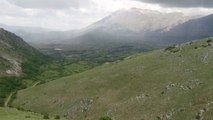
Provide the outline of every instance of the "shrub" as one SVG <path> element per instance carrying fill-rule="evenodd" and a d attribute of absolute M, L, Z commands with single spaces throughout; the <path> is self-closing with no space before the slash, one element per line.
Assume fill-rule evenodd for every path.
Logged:
<path fill-rule="evenodd" d="M 60 119 L 60 117 L 61 116 L 57 115 L 56 114 L 55 119 Z"/>
<path fill-rule="evenodd" d="M 31 118 L 31 116 L 25 116 L 25 118 Z"/>
<path fill-rule="evenodd" d="M 198 116 L 197 114 L 195 118 L 198 120 L 202 119 L 201 118 L 201 117 L 198 113 Z"/>
<path fill-rule="evenodd" d="M 49 116 L 48 115 L 44 115 L 43 118 L 44 119 L 49 119 Z"/>
<path fill-rule="evenodd" d="M 101 120 L 111 120 L 113 119 L 108 116 L 104 116 L 98 119 Z"/>
<path fill-rule="evenodd" d="M 195 117 L 196 120 L 200 120 L 202 117 L 201 118 L 201 113 L 198 113 Z"/>
<path fill-rule="evenodd" d="M 207 41 L 207 43 L 210 43 L 212 40 L 209 38 Z"/>
<path fill-rule="evenodd" d="M 170 46 L 165 49 L 165 51 L 170 51 L 176 48 L 174 44 L 173 46 Z"/>
<path fill-rule="evenodd" d="M 161 120 L 161 117 L 157 116 L 157 120 Z"/>
<path fill-rule="evenodd" d="M 177 47 L 175 46 L 177 45 L 173 45 L 168 47 L 164 50 L 167 51 L 169 51 L 173 53 L 179 52 L 181 50 Z"/>

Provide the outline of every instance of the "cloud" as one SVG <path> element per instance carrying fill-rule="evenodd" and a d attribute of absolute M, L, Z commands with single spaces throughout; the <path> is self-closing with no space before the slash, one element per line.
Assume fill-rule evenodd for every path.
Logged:
<path fill-rule="evenodd" d="M 71 7 L 73 8 L 77 8 L 87 6 L 93 3 L 91 2 L 93 1 L 87 0 L 7 0 L 11 3 L 17 6 L 24 8 L 29 8 L 46 9 L 66 9 Z"/>
<path fill-rule="evenodd" d="M 187 15 L 207 15 L 213 13 L 213 9 L 203 8 L 187 8 L 167 7 L 163 7 L 158 4 L 154 4 L 153 0 L 148 0 L 153 2 L 152 3 L 148 2 L 141 2 L 144 1 L 149 1 L 147 0 L 0 0 L 0 23 L 10 25 L 20 26 L 37 27 L 51 28 L 57 30 L 68 30 L 85 28 L 87 26 L 109 15 L 113 12 L 120 9 L 129 9 L 133 7 L 156 10 L 163 12 L 179 12 L 183 13 Z M 191 0 L 186 0 L 189 1 Z"/>
<path fill-rule="evenodd" d="M 135 0 L 138 1 L 154 4 L 158 4 L 162 6 L 170 7 L 174 7 L 187 8 L 199 7 L 208 8 L 212 8 L 213 6 L 213 1 L 211 0 Z"/>

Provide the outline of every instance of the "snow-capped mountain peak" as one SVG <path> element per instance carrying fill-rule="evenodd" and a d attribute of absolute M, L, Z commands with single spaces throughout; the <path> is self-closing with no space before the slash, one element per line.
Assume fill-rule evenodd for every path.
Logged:
<path fill-rule="evenodd" d="M 132 8 L 130 9 L 125 9 L 119 10 L 115 12 L 101 20 L 91 26 L 90 27 L 90 28 L 94 28 L 101 27 L 108 30 L 113 29 L 111 30 L 116 30 L 116 28 L 121 29 L 127 29 L 131 31 L 137 32 L 146 31 L 153 31 L 162 30 L 167 31 L 174 27 L 191 19 L 193 17 L 189 17 L 185 16 L 181 13 L 162 13 L 158 11 L 143 9 L 136 8 Z"/>

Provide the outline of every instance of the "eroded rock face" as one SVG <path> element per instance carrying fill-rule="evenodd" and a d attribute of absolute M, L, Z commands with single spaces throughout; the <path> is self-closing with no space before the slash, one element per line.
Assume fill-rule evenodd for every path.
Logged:
<path fill-rule="evenodd" d="M 14 75 L 18 76 L 21 72 L 22 71 L 21 64 L 18 60 L 11 58 L 3 56 L 5 57 L 2 57 L 6 59 L 10 62 L 8 63 L 11 63 L 11 67 L 6 70 L 5 72 L 10 75 Z"/>
<path fill-rule="evenodd" d="M 12 75 L 19 76 L 22 71 L 21 64 L 21 60 L 19 60 L 16 58 L 12 57 L 9 55 L 2 55 L 1 53 L 0 60 L 0 65 L 1 63 L 0 67 L 1 65 L 0 71 L 0 75 L 3 76 L 8 75 Z"/>

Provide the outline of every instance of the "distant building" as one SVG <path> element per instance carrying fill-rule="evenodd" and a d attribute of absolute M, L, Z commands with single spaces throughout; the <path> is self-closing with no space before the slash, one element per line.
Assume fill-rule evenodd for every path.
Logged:
<path fill-rule="evenodd" d="M 62 51 L 62 49 L 58 48 L 54 48 L 55 51 Z"/>

